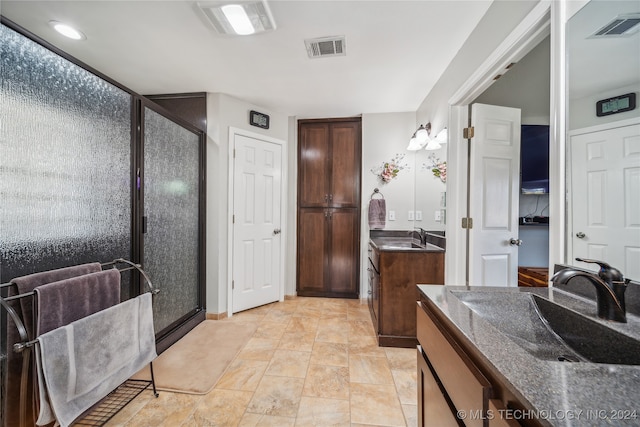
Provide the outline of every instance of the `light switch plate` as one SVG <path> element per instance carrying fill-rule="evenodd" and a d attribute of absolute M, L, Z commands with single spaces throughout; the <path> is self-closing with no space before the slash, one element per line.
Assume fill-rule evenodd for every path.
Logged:
<path fill-rule="evenodd" d="M 396 219 L 395 215 L 395 211 L 391 210 L 388 213 L 388 217 L 389 221 L 394 221 Z"/>
<path fill-rule="evenodd" d="M 415 216 L 415 212 L 413 211 L 408 211 L 408 220 L 410 221 L 414 221 Z"/>
<path fill-rule="evenodd" d="M 418 221 L 422 221 L 422 211 L 417 210 L 419 211 L 415 211 L 415 220 Z"/>
<path fill-rule="evenodd" d="M 438 222 L 439 221 L 441 220 L 441 212 L 440 210 L 436 210 L 434 214 L 434 220 Z"/>

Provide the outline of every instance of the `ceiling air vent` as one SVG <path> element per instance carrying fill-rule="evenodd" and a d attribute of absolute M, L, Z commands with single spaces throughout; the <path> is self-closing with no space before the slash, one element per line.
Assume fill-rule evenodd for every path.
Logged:
<path fill-rule="evenodd" d="M 603 26 L 590 36 L 590 38 L 615 37 L 622 37 L 630 35 L 636 32 L 640 29 L 640 13 L 633 13 L 631 14 L 625 14 L 619 15 L 610 22 Z"/>
<path fill-rule="evenodd" d="M 327 37 L 305 40 L 305 44 L 309 58 L 315 58 L 333 56 L 344 56 L 346 53 L 346 45 L 344 36 L 337 36 L 335 37 Z"/>

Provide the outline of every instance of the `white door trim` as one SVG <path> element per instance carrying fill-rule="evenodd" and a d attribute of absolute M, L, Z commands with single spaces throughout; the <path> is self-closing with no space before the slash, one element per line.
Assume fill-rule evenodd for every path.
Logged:
<path fill-rule="evenodd" d="M 234 182 L 235 162 L 234 157 L 235 137 L 238 135 L 256 139 L 280 145 L 282 149 L 282 157 L 281 204 L 281 228 L 282 238 L 280 239 L 281 249 L 280 273 L 281 281 L 279 285 L 279 301 L 284 300 L 285 260 L 285 248 L 287 229 L 287 217 L 286 213 L 287 203 L 287 145 L 286 141 L 278 139 L 258 133 L 234 127 L 229 127 L 228 174 L 229 179 L 228 188 L 228 208 L 227 241 L 228 245 L 227 252 L 228 256 L 227 273 L 227 317 L 232 317 L 233 306 L 232 302 L 233 294 L 232 290 L 233 270 L 233 246 L 234 242 L 233 229 L 234 187 Z"/>
<path fill-rule="evenodd" d="M 521 59 L 534 47 L 542 41 L 550 33 L 550 0 L 541 0 L 522 21 L 476 70 L 452 96 L 449 100 L 449 105 L 469 105 L 493 83 L 496 75 L 503 74 L 508 65 Z"/>
<path fill-rule="evenodd" d="M 449 100 L 449 123 L 451 129 L 461 124 L 465 127 L 468 120 L 468 105 L 492 84 L 494 76 L 502 73 L 507 65 L 522 58 L 551 32 L 551 110 L 550 114 L 551 138 L 559 132 L 553 129 L 560 123 L 564 126 L 564 92 L 555 97 L 554 90 L 559 90 L 556 81 L 561 78 L 561 87 L 564 88 L 564 15 L 557 10 L 565 11 L 565 0 L 541 0 L 510 34 L 460 87 Z M 445 284 L 451 285 L 467 284 L 467 232 L 461 228 L 460 222 L 462 218 L 467 216 L 467 203 L 466 196 L 448 197 L 446 233 L 448 242 L 448 249 L 445 253 Z M 447 158 L 458 167 L 448 169 L 448 186 L 451 181 L 456 184 L 456 191 L 467 189 L 467 181 L 468 151 L 461 131 L 450 132 L 450 142 L 447 148 Z M 558 212 L 564 213 L 564 183 L 560 191 L 550 195 L 550 212 L 558 216 L 558 221 L 554 220 L 550 227 L 550 260 L 557 261 L 553 234 L 560 232 L 564 242 L 564 219 Z M 560 175 L 564 181 L 564 161 L 559 165 L 551 165 L 550 170 L 552 186 Z M 562 27 L 561 43 L 554 33 L 557 27 Z M 564 134 L 556 142 L 564 151 Z M 562 64 L 552 60 L 558 56 L 562 57 Z M 552 157 L 556 153 L 556 149 L 551 141 Z M 560 109 L 554 107 L 556 102 L 562 102 Z M 564 259 L 564 246 L 561 246 L 562 261 Z M 561 207 L 557 206 L 558 200 L 562 200 Z M 466 265 L 464 272 L 459 266 Z M 551 167 L 557 167 L 558 170 L 551 171 Z M 554 24 L 561 19 L 561 25 Z"/>

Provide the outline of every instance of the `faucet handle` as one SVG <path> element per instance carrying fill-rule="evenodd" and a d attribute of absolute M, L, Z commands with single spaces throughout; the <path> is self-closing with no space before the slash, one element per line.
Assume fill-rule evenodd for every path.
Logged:
<path fill-rule="evenodd" d="M 624 280 L 623 274 L 616 268 L 612 267 L 607 263 L 602 261 L 590 259 L 576 258 L 576 261 L 590 263 L 598 264 L 600 267 L 598 274 L 600 278 L 608 282 L 623 282 Z"/>

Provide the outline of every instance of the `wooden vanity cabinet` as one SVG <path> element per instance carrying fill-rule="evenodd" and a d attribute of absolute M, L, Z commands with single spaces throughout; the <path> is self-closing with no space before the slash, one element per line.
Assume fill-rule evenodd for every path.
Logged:
<path fill-rule="evenodd" d="M 444 252 L 389 250 L 380 249 L 374 244 L 370 242 L 369 263 L 369 293 L 368 298 L 371 315 L 379 346 L 413 348 L 417 345 L 415 304 L 418 298 L 417 284 L 444 284 Z"/>
<path fill-rule="evenodd" d="M 418 400 L 419 404 L 418 419 L 418 426 L 422 426 L 431 425 L 445 427 L 458 427 L 459 423 L 452 410 L 446 394 L 441 383 L 436 378 L 433 369 L 429 364 L 423 352 L 422 346 L 417 345 L 418 391 Z"/>
<path fill-rule="evenodd" d="M 428 308 L 428 304 L 422 296 L 416 308 L 418 345 L 417 349 L 418 365 L 418 425 L 422 427 L 457 425 L 471 427 L 496 427 L 541 426 L 536 420 L 526 419 L 519 420 L 506 418 L 508 413 L 513 413 L 513 409 L 526 410 L 500 380 L 498 375 L 473 354 L 472 350 L 465 346 L 451 329 Z M 455 416 L 459 412 L 465 414 L 464 420 Z M 452 424 L 451 416 L 457 424 Z M 437 385 L 440 395 L 435 391 Z"/>

